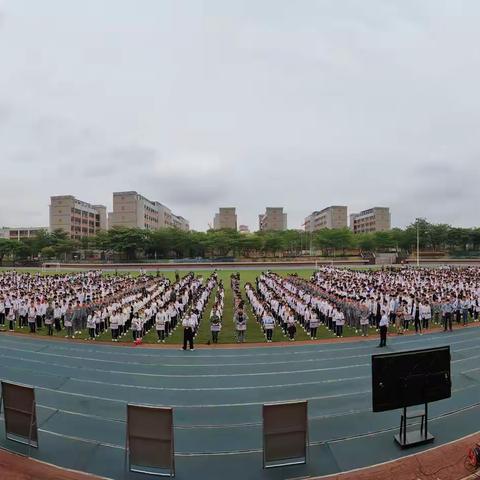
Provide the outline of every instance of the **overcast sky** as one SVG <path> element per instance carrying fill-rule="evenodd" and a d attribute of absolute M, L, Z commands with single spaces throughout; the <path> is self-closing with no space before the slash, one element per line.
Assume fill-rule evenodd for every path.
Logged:
<path fill-rule="evenodd" d="M 0 0 L 0 226 L 48 225 L 49 196 L 69 193 L 92 203 L 102 203 L 111 208 L 113 191 L 135 190 L 188 218 L 195 229 L 205 230 L 219 206 L 237 206 L 238 220 L 256 231 L 258 214 L 267 206 L 285 206 L 290 228 L 300 228 L 306 214 L 333 204 L 349 205 L 349 213 L 374 206 L 391 206 L 393 226 L 405 226 L 417 216 L 461 226 L 480 225 L 480 2 L 476 0 L 297 0 Z"/>

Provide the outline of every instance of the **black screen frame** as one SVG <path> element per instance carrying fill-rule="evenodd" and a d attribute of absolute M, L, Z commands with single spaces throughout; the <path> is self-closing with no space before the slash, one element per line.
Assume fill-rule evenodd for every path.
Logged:
<path fill-rule="evenodd" d="M 379 412 L 393 410 L 437 401 L 451 397 L 451 355 L 449 346 L 438 347 L 374 355 L 372 357 L 372 411 Z"/>

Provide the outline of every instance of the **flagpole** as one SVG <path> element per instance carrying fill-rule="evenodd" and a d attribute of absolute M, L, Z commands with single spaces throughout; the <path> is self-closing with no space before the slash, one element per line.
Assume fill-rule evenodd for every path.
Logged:
<path fill-rule="evenodd" d="M 420 264 L 419 247 L 419 243 L 420 245 L 419 238 L 419 223 L 417 218 L 417 266 L 418 268 Z"/>

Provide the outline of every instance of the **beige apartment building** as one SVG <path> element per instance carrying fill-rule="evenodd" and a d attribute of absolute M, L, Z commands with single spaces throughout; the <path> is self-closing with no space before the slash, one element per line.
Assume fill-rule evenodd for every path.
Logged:
<path fill-rule="evenodd" d="M 100 231 L 107 229 L 107 218 L 106 207 L 102 205 L 94 205 L 77 199 L 73 196 L 69 195 L 63 196 L 52 196 L 49 208 L 49 230 L 52 232 L 56 230 L 61 230 L 67 233 L 70 238 L 77 239 L 96 235 Z"/>
<path fill-rule="evenodd" d="M 173 227 L 184 231 L 189 231 L 190 229 L 189 221 L 183 217 L 177 215 L 173 215 L 172 220 Z"/>
<path fill-rule="evenodd" d="M 235 207 L 219 207 L 219 212 L 215 214 L 214 221 L 214 230 L 225 229 L 232 229 L 237 230 L 237 218 L 236 211 Z"/>
<path fill-rule="evenodd" d="M 158 210 L 158 228 L 175 228 L 186 231 L 190 229 L 188 220 L 181 216 L 175 215 L 168 207 L 164 205 L 159 202 L 154 202 Z"/>
<path fill-rule="evenodd" d="M 327 228 L 330 229 L 339 229 L 348 227 L 348 221 L 347 206 L 329 206 L 320 211 L 315 211 L 307 217 L 306 216 L 304 226 L 306 232 L 311 232 Z"/>
<path fill-rule="evenodd" d="M 267 207 L 265 213 L 259 215 L 259 231 L 279 231 L 287 229 L 287 213 L 283 213 L 283 207 Z"/>
<path fill-rule="evenodd" d="M 125 192 L 113 192 L 113 211 L 109 213 L 109 228 L 120 227 L 136 228 L 152 230 L 169 227 L 176 228 L 187 231 L 189 230 L 189 222 L 184 218 L 175 214 L 167 207 L 159 202 L 149 200 L 135 191 L 129 191 Z"/>
<path fill-rule="evenodd" d="M 350 215 L 350 228 L 355 233 L 365 233 L 381 231 L 387 231 L 391 229 L 391 215 L 388 207 L 374 207 L 364 211 Z"/>

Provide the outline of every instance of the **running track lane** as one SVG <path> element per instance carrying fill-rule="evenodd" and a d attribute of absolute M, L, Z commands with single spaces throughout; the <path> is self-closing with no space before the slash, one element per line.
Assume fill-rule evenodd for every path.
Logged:
<path fill-rule="evenodd" d="M 40 430 L 40 449 L 31 455 L 51 463 L 116 479 L 122 478 L 124 451 L 126 402 L 174 406 L 177 476 L 180 480 L 194 478 L 220 479 L 228 475 L 230 480 L 253 478 L 275 479 L 335 473 L 382 462 L 421 450 L 400 451 L 391 438 L 399 425 L 399 412 L 371 413 L 371 355 L 379 352 L 376 339 L 368 342 L 291 346 L 285 348 L 217 349 L 188 352 L 170 350 L 97 345 L 90 343 L 68 343 L 8 336 L 0 336 L 0 378 L 35 386 Z M 387 352 L 451 344 L 452 351 L 453 397 L 431 405 L 429 430 L 436 436 L 435 446 L 479 430 L 480 403 L 480 329 L 467 329 L 448 334 L 439 333 L 423 336 L 396 337 L 390 340 Z M 308 465 L 261 471 L 261 409 L 263 402 L 309 399 L 310 457 Z M 24 453 L 23 446 L 5 440 L 2 432 L 0 445 Z M 143 475 L 133 474 L 127 478 L 142 479 Z"/>

